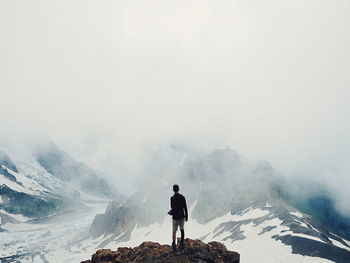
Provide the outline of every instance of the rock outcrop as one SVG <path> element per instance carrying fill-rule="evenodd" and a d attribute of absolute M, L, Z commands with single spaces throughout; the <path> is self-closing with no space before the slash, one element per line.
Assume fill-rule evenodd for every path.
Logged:
<path fill-rule="evenodd" d="M 109 249 L 100 249 L 92 256 L 91 260 L 82 261 L 81 263 L 126 263 L 130 262 L 149 263 L 191 263 L 189 262 L 198 263 L 239 263 L 240 259 L 240 255 L 235 252 L 227 250 L 223 244 L 214 241 L 206 244 L 199 240 L 185 239 L 185 249 L 179 249 L 179 247 L 175 253 L 170 245 L 160 245 L 159 243 L 151 242 L 144 242 L 140 245 L 134 248 L 120 247 L 116 251 L 112 251 Z"/>

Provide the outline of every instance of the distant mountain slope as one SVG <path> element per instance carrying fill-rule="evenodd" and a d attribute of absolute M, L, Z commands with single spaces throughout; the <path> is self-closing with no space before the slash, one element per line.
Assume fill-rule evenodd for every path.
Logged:
<path fill-rule="evenodd" d="M 66 153 L 59 149 L 55 144 L 51 142 L 41 147 L 34 152 L 36 159 L 41 166 L 45 168 L 47 172 L 54 175 L 61 180 L 65 182 L 69 182 L 85 192 L 104 197 L 116 197 L 117 193 L 106 180 L 102 178 L 92 169 L 83 163 L 76 161 Z"/>
<path fill-rule="evenodd" d="M 0 151 L 0 226 L 4 225 L 8 222 L 17 223 L 34 219 L 43 218 L 64 213 L 78 209 L 86 209 L 85 203 L 89 200 L 106 200 L 112 197 L 117 199 L 122 197 L 112 187 L 112 186 L 99 176 L 90 168 L 84 164 L 76 161 L 52 143 L 45 143 L 46 147 L 35 151 L 34 158 L 30 157 L 16 163 L 12 161 L 9 155 L 4 151 Z M 20 216 L 23 220 L 17 220 Z"/>
<path fill-rule="evenodd" d="M 83 208 L 84 204 L 80 200 L 79 193 L 65 185 L 58 182 L 52 185 L 49 179 L 46 186 L 37 181 L 27 177 L 17 170 L 16 172 L 0 163 L 0 225 L 5 225 L 7 222 L 16 223 L 22 222 L 17 220 L 19 216 L 27 220 L 47 217 L 59 213 L 71 211 L 72 209 Z M 59 190 L 65 187 L 65 192 Z M 58 193 L 65 193 L 61 195 Z"/>

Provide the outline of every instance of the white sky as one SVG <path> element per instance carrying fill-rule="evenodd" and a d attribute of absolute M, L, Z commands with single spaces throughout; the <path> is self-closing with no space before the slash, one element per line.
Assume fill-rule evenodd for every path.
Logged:
<path fill-rule="evenodd" d="M 2 139 L 11 138 L 14 134 L 47 133 L 58 141 L 76 157 L 105 172 L 115 171 L 119 166 L 129 167 L 144 159 L 145 147 L 174 141 L 181 142 L 203 149 L 210 149 L 226 144 L 251 158 L 267 159 L 285 174 L 311 176 L 335 185 L 345 200 L 350 200 L 349 188 L 350 141 L 348 137 L 350 133 L 350 0 L 296 0 L 280 1 L 274 0 L 184 1 L 152 0 L 148 1 L 86 0 L 0 0 L 0 114 Z"/>

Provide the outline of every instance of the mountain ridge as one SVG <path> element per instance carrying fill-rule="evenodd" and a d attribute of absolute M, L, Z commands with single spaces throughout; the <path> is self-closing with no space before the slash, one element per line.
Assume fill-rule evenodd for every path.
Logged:
<path fill-rule="evenodd" d="M 180 192 L 184 194 L 188 202 L 189 218 L 185 225 L 186 236 L 207 243 L 213 241 L 221 242 L 230 250 L 239 251 L 246 262 L 296 262 L 349 263 L 350 255 L 350 242 L 347 236 L 347 220 L 342 221 L 336 214 L 331 218 L 327 217 L 335 204 L 318 199 L 304 206 L 299 204 L 299 200 L 288 191 L 288 181 L 275 171 L 268 161 L 252 161 L 242 156 L 237 152 L 225 147 L 209 153 L 194 152 L 184 147 L 165 147 L 155 154 L 144 173 L 137 182 L 138 190 L 128 198 L 113 200 L 94 196 L 81 190 L 69 180 L 65 181 L 50 173 L 34 159 L 29 163 L 13 163 L 18 169 L 18 173 L 2 163 L 0 173 L 0 180 L 17 191 L 42 198 L 55 198 L 66 195 L 67 199 L 82 202 L 88 207 L 76 210 L 63 210 L 61 214 L 53 211 L 47 215 L 30 218 L 0 210 L 1 228 L 3 238 L 0 242 L 5 251 L 0 259 L 27 262 L 31 258 L 36 257 L 38 262 L 79 262 L 100 248 L 131 247 L 137 246 L 145 240 L 150 240 L 162 244 L 171 242 L 171 218 L 167 215 L 172 184 L 176 183 L 180 185 Z M 0 197 L 0 207 L 9 204 L 7 194 Z M 321 218 L 328 218 L 329 223 L 334 219 L 332 229 Z"/>

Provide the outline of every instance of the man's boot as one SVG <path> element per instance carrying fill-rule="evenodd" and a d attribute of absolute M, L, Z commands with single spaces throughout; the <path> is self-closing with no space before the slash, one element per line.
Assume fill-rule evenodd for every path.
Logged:
<path fill-rule="evenodd" d="M 181 240 L 180 243 L 180 249 L 184 249 L 184 240 Z"/>
<path fill-rule="evenodd" d="M 176 252 L 176 245 L 174 240 L 172 243 L 173 252 Z"/>

